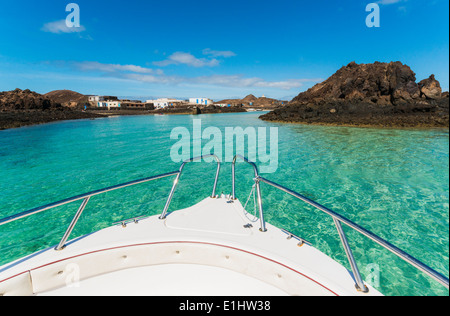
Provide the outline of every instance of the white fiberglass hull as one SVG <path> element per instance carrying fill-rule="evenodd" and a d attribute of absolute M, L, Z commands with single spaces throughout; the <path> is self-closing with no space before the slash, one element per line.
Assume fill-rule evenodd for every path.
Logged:
<path fill-rule="evenodd" d="M 171 213 L 162 221 L 157 215 L 123 227 L 119 224 L 76 239 L 68 243 L 66 248 L 60 251 L 49 248 L 0 268 L 0 295 L 121 295 L 228 296 L 327 295 L 382 295 L 370 286 L 367 294 L 356 290 L 352 274 L 346 268 L 306 243 L 299 247 L 299 240 L 290 237 L 283 231 L 269 224 L 266 232 L 260 232 L 257 223 L 253 223 L 253 227 L 247 227 L 250 222 L 240 202 L 236 200 L 231 203 L 225 198 L 207 198 L 194 206 Z"/>

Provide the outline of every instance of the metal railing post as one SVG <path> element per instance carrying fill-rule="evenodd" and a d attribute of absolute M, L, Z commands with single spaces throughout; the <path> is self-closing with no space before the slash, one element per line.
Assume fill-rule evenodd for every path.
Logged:
<path fill-rule="evenodd" d="M 220 167 L 221 165 L 220 160 L 217 155 L 211 154 L 206 155 L 192 158 L 187 160 L 183 162 L 179 170 L 166 203 L 162 213 L 159 219 L 163 220 L 166 218 L 169 207 L 176 188 L 177 186 L 183 170 L 186 164 L 195 161 L 201 160 L 205 158 L 213 157 L 217 162 L 217 169 L 213 188 L 212 195 L 211 197 L 214 198 L 218 181 L 218 179 L 220 171 Z"/>
<path fill-rule="evenodd" d="M 212 195 L 212 196 L 210 197 L 215 198 L 215 195 L 218 181 L 220 170 L 221 164 L 220 166 L 220 162 L 218 159 L 217 164 L 218 164 L 216 174 L 213 190 Z"/>
<path fill-rule="evenodd" d="M 369 292 L 368 288 L 367 288 L 362 279 L 357 264 L 355 260 L 351 249 L 348 243 L 348 241 L 344 232 L 341 224 L 337 219 L 333 218 L 335 224 L 339 234 L 340 238 L 345 250 L 348 259 L 351 266 L 356 283 L 355 287 L 356 285 L 357 290 L 365 293 Z"/>
<path fill-rule="evenodd" d="M 233 159 L 232 166 L 232 199 L 236 201 L 235 188 L 235 165 L 238 157 L 252 166 L 254 170 L 255 178 L 254 178 L 257 196 L 257 200 L 258 204 L 260 221 L 260 230 L 261 232 L 265 232 L 267 231 L 265 223 L 264 216 L 262 201 L 262 198 L 260 186 L 260 180 L 263 179 L 259 176 L 259 172 L 257 167 L 255 163 L 250 161 L 246 158 L 240 155 L 236 155 Z"/>
<path fill-rule="evenodd" d="M 63 237 L 58 245 L 54 250 L 59 251 L 65 248 L 65 244 L 72 231 L 79 219 L 90 199 L 90 196 L 89 196 L 85 198 L 84 199 L 73 219 L 71 223 L 65 233 Z"/>
<path fill-rule="evenodd" d="M 259 176 L 255 178 L 255 182 L 257 195 L 258 206 L 259 210 L 260 224 L 260 230 L 261 232 L 265 232 L 267 231 L 265 223 L 264 216 L 262 201 L 262 197 L 261 193 Z"/>
<path fill-rule="evenodd" d="M 235 160 L 233 160 L 232 167 L 232 200 L 236 200 L 235 189 Z M 236 159 L 236 158 L 237 157 L 233 158 Z"/>
<path fill-rule="evenodd" d="M 159 218 L 159 219 L 164 220 L 166 217 L 168 209 L 170 205 L 171 201 L 180 178 L 181 172 L 182 169 L 183 168 L 181 168 L 175 180 L 168 198 L 166 202 L 165 206 L 161 215 Z M 185 165 L 183 163 L 183 165 L 182 167 Z"/>

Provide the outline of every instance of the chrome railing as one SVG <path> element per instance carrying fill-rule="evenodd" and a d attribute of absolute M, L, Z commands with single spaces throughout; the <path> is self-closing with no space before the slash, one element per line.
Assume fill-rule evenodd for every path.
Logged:
<path fill-rule="evenodd" d="M 36 208 L 14 215 L 4 218 L 0 220 L 0 226 L 43 212 L 54 208 L 78 201 L 83 200 L 65 233 L 58 245 L 54 249 L 58 251 L 64 249 L 67 241 L 79 219 L 86 207 L 91 197 L 112 191 L 164 178 L 176 175 L 176 178 L 163 212 L 164 218 L 165 217 L 180 177 L 185 165 L 190 162 L 212 157 L 216 160 L 218 165 L 212 194 L 214 198 L 218 180 L 220 168 L 220 159 L 215 155 L 206 155 L 190 159 L 183 162 L 179 170 L 172 172 L 150 177 L 145 178 L 121 184 L 98 190 L 87 193 L 66 199 L 60 201 Z"/>
<path fill-rule="evenodd" d="M 83 201 L 71 222 L 59 244 L 55 248 L 55 250 L 61 250 L 65 248 L 65 244 L 75 226 L 88 203 L 91 197 L 112 191 L 151 181 L 176 175 L 180 172 L 177 171 L 168 173 L 133 181 L 113 186 L 103 189 L 94 191 L 63 200 L 33 209 L 11 216 L 5 218 L 0 220 L 0 226 L 37 214 L 48 210 L 74 202 L 81 200 Z"/>
<path fill-rule="evenodd" d="M 288 194 L 298 199 L 331 216 L 335 224 L 348 259 L 356 282 L 356 288 L 361 291 L 366 292 L 369 290 L 363 282 L 355 259 L 344 232 L 341 225 L 344 224 L 356 231 L 367 237 L 389 251 L 426 274 L 449 289 L 449 279 L 444 276 L 397 247 L 371 232 L 333 211 L 306 197 L 296 192 L 274 182 L 260 176 L 256 164 L 250 161 L 246 158 L 240 155 L 236 155 L 233 160 L 232 169 L 232 198 L 236 200 L 235 189 L 235 164 L 238 157 L 253 166 L 255 176 L 254 181 L 258 188 L 258 197 L 257 201 L 260 212 L 261 230 L 265 232 L 265 223 L 262 215 L 263 209 L 259 183 L 263 182 Z"/>

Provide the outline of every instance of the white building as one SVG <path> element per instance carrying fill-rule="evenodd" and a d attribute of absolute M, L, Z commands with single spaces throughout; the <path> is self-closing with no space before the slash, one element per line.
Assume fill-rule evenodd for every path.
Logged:
<path fill-rule="evenodd" d="M 100 100 L 100 96 L 94 95 L 90 95 L 92 96 L 88 96 L 88 101 L 91 102 L 99 102 Z"/>
<path fill-rule="evenodd" d="M 189 100 L 189 104 L 207 105 L 210 105 L 214 103 L 214 101 L 207 98 L 190 98 Z"/>
<path fill-rule="evenodd" d="M 89 95 L 88 97 L 88 101 L 90 102 L 95 102 L 112 100 L 110 101 L 116 101 L 119 99 L 115 96 L 104 96 L 94 95 Z"/>
<path fill-rule="evenodd" d="M 156 108 L 166 108 L 166 107 L 179 105 L 183 103 L 185 103 L 185 101 L 181 100 L 165 98 L 160 98 L 156 100 L 147 100 L 146 103 L 152 103 L 155 107 Z"/>
<path fill-rule="evenodd" d="M 107 107 L 108 109 L 114 107 L 112 108 L 117 108 L 121 107 L 121 105 L 120 101 L 101 101 L 97 103 L 98 108 L 99 107 Z"/>

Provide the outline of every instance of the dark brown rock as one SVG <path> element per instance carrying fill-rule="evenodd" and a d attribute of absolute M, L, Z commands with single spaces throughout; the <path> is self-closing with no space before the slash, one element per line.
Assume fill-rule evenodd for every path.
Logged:
<path fill-rule="evenodd" d="M 442 98 L 440 85 L 433 75 L 417 84 L 415 73 L 406 65 L 399 62 L 364 64 L 359 65 L 352 61 L 348 66 L 343 67 L 325 81 L 300 94 L 291 101 L 287 107 L 275 110 L 262 116 L 261 119 L 271 121 L 299 122 L 317 124 L 380 126 L 448 126 L 449 109 L 448 98 Z"/>
<path fill-rule="evenodd" d="M 46 93 L 43 96 L 48 98 L 54 101 L 54 102 L 62 104 L 63 106 L 74 107 L 78 106 L 80 104 L 88 104 L 88 96 L 79 93 L 74 91 L 68 90 L 57 90 Z"/>
<path fill-rule="evenodd" d="M 28 90 L 14 89 L 16 90 L 3 92 L 0 95 L 0 110 L 30 110 L 34 109 L 41 110 L 46 110 L 60 108 L 61 104 L 54 101 L 42 95 L 32 91 Z"/>
<path fill-rule="evenodd" d="M 259 108 L 272 109 L 283 106 L 289 102 L 285 101 L 264 97 L 266 96 L 259 97 L 255 97 L 252 93 L 241 99 L 227 99 L 216 102 L 216 104 L 229 104 L 233 107 L 240 107 L 242 106 L 246 108 Z"/>
<path fill-rule="evenodd" d="M 103 115 L 78 111 L 64 107 L 59 103 L 47 97 L 27 89 L 25 90 L 15 89 L 17 90 L 0 92 L 0 130 L 3 129 L 19 127 L 29 125 L 39 124 L 62 120 L 81 119 L 103 117 Z"/>
<path fill-rule="evenodd" d="M 442 94 L 442 90 L 439 82 L 436 80 L 434 75 L 432 75 L 427 79 L 425 79 L 419 82 L 418 86 L 420 91 L 420 96 L 429 99 L 436 99 L 440 98 Z"/>

